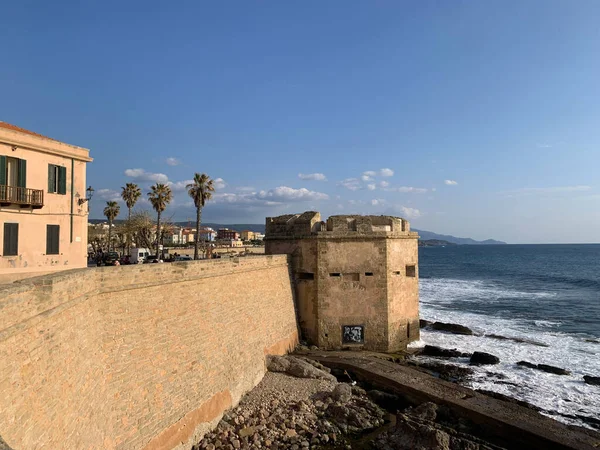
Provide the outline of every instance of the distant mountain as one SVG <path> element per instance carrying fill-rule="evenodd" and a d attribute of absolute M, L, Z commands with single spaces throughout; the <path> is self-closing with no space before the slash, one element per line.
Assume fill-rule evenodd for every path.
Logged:
<path fill-rule="evenodd" d="M 505 242 L 490 239 L 482 241 L 477 241 L 470 238 L 461 238 L 449 235 L 443 235 L 423 230 L 412 228 L 412 231 L 418 232 L 421 240 L 431 240 L 446 241 L 452 244 L 465 245 L 503 245 L 507 243 Z M 202 226 L 210 227 L 216 230 L 220 228 L 227 228 L 235 230 L 239 232 L 247 230 L 264 234 L 265 232 L 265 224 L 223 224 L 202 222 Z M 190 221 L 192 222 L 186 221 L 175 222 L 175 225 L 184 227 L 188 226 L 195 227 L 195 220 Z M 90 219 L 89 223 L 99 223 L 106 222 L 106 219 Z M 115 225 L 124 221 L 122 220 L 115 220 Z"/>
<path fill-rule="evenodd" d="M 506 245 L 506 242 L 490 239 L 482 241 L 477 241 L 470 238 L 461 238 L 449 235 L 442 235 L 427 231 L 413 228 L 410 230 L 418 232 L 421 239 L 424 240 L 442 240 L 450 242 L 455 244 L 462 245 Z"/>
<path fill-rule="evenodd" d="M 424 247 L 443 246 L 447 246 L 445 245 L 451 246 L 458 245 L 456 244 L 448 241 L 435 239 L 427 240 L 420 239 L 418 243 L 419 248 L 420 247 Z"/>

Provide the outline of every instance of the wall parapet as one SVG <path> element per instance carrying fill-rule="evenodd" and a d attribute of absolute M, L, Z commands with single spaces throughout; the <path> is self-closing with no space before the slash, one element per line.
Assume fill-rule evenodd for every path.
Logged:
<path fill-rule="evenodd" d="M 282 354 L 293 349 L 299 340 L 287 256 L 277 255 L 213 260 L 69 270 L 0 286 L 0 392 L 4 393 L 0 401 L 0 434 L 9 446 L 20 449 L 51 448 L 159 449 L 188 448 L 218 422 L 224 410 L 237 404 L 243 394 L 260 382 L 266 370 L 265 354 Z"/>

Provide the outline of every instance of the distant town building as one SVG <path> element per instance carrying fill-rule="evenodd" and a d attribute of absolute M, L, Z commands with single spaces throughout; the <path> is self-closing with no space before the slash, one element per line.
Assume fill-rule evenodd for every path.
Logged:
<path fill-rule="evenodd" d="M 217 237 L 217 232 L 213 229 L 209 227 L 201 227 L 198 232 L 199 238 L 203 241 L 210 241 L 210 242 L 214 241 Z"/>
<path fill-rule="evenodd" d="M 220 228 L 217 233 L 217 239 L 220 240 L 237 240 L 240 238 L 240 234 L 237 231 L 226 228 Z"/>
<path fill-rule="evenodd" d="M 255 237 L 256 233 L 252 231 L 248 230 L 244 230 L 240 233 L 242 241 L 250 241 L 255 239 Z"/>
<path fill-rule="evenodd" d="M 86 189 L 86 165 L 93 160 L 89 157 L 89 150 L 58 141 L 4 122 L 0 122 L 0 277 L 21 278 L 38 273 L 83 267 L 87 266 L 87 241 L 88 197 Z"/>
<path fill-rule="evenodd" d="M 195 236 L 196 230 L 194 229 L 188 228 L 184 228 L 181 233 L 181 244 L 189 244 L 195 242 Z"/>

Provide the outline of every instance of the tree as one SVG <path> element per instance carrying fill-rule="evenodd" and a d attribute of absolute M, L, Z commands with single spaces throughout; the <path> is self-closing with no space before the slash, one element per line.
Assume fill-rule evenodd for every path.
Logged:
<path fill-rule="evenodd" d="M 103 213 L 107 218 L 109 222 L 108 245 L 108 251 L 112 250 L 111 249 L 111 241 L 113 224 L 113 220 L 118 216 L 120 211 L 120 207 L 116 201 L 106 201 L 107 205 L 104 209 Z"/>
<path fill-rule="evenodd" d="M 131 220 L 131 215 L 132 209 L 135 205 L 139 199 L 142 193 L 138 185 L 134 183 L 127 183 L 122 189 L 121 196 L 125 203 L 128 209 L 128 224 Z M 131 242 L 131 237 L 129 234 L 127 238 L 128 253 L 130 252 Z"/>
<path fill-rule="evenodd" d="M 200 234 L 201 212 L 206 202 L 212 198 L 212 193 L 215 189 L 213 183 L 213 181 L 208 175 L 204 174 L 195 173 L 193 182 L 186 186 L 189 195 L 193 200 L 197 210 L 196 225 L 196 233 L 194 255 L 194 259 L 198 260 L 198 249 Z"/>
<path fill-rule="evenodd" d="M 167 205 L 172 201 L 172 192 L 169 186 L 161 183 L 157 183 L 151 187 L 151 190 L 148 194 L 149 200 L 157 214 L 156 241 L 156 255 L 160 260 L 159 249 L 160 239 L 161 235 L 160 222 L 161 213 L 165 210 Z"/>

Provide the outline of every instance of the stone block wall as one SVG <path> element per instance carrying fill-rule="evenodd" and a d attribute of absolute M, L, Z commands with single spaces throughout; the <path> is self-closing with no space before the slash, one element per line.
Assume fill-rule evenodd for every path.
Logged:
<path fill-rule="evenodd" d="M 57 449 L 160 449 L 187 448 L 221 418 L 222 412 L 239 401 L 240 397 L 260 381 L 265 372 L 265 354 L 284 354 L 298 343 L 297 328 L 286 256 L 258 256 L 229 260 L 200 261 L 73 270 L 26 280 L 0 287 L 0 435 L 14 449 L 52 448 Z"/>

